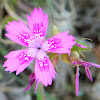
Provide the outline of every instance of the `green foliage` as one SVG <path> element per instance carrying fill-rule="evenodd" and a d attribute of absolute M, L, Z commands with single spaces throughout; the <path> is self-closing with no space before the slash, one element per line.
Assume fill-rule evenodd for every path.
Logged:
<path fill-rule="evenodd" d="M 0 52 L 2 56 L 4 56 L 8 54 L 7 50 L 0 44 Z"/>
<path fill-rule="evenodd" d="M 46 100 L 57 100 L 56 97 L 52 96 L 50 93 L 46 92 L 45 91 Z"/>
<path fill-rule="evenodd" d="M 2 78 L 2 73 L 0 71 L 0 81 Z"/>
<path fill-rule="evenodd" d="M 88 44 L 85 44 L 87 43 L 80 41 L 82 40 L 76 39 L 76 44 L 79 44 L 84 46 L 88 48 L 82 48 L 75 45 L 73 46 L 72 51 L 90 51 L 91 49 Z"/>
<path fill-rule="evenodd" d="M 57 99 L 47 92 L 46 92 L 43 90 L 42 89 L 44 88 L 42 84 L 40 83 L 39 82 L 38 87 L 36 95 L 37 93 L 37 100 L 57 100 Z"/>
<path fill-rule="evenodd" d="M 0 71 L 4 71 L 4 67 L 3 69 L 2 64 L 0 64 Z"/>
<path fill-rule="evenodd" d="M 44 95 L 43 97 L 42 88 L 44 88 L 40 86 L 43 84 L 39 83 L 38 85 L 37 92 L 37 100 L 44 100 Z"/>
<path fill-rule="evenodd" d="M 0 81 L 2 78 L 2 72 L 1 72 L 3 69 L 2 65 L 0 63 Z"/>
<path fill-rule="evenodd" d="M 22 85 L 25 85 L 26 84 L 25 81 L 20 78 L 13 73 L 11 75 L 10 73 L 5 71 L 5 67 L 4 69 L 0 63 L 0 71 L 6 72 L 4 73 L 6 74 L 10 77 L 15 79 L 16 81 Z"/>
<path fill-rule="evenodd" d="M 11 0 L 11 1 L 15 6 L 17 4 L 16 0 Z"/>
<path fill-rule="evenodd" d="M 68 84 L 67 82 L 66 87 L 68 91 L 75 91 L 75 86 L 71 84 Z"/>
<path fill-rule="evenodd" d="M 4 27 L 5 29 L 5 25 L 8 23 L 6 22 L 12 22 L 10 21 L 14 20 L 11 16 L 7 16 L 2 20 L 1 24 L 3 29 Z"/>
<path fill-rule="evenodd" d="M 46 4 L 45 0 L 32 0 L 31 3 L 32 5 L 32 2 L 35 7 L 38 6 L 46 6 Z"/>
<path fill-rule="evenodd" d="M 12 11 L 16 12 L 15 5 L 16 7 L 17 3 L 16 0 L 8 0 L 8 2 L 9 6 Z"/>

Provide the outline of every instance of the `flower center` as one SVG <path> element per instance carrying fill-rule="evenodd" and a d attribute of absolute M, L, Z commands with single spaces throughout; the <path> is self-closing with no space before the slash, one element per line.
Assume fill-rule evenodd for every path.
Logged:
<path fill-rule="evenodd" d="M 38 47 L 39 51 L 41 48 L 42 47 Z"/>

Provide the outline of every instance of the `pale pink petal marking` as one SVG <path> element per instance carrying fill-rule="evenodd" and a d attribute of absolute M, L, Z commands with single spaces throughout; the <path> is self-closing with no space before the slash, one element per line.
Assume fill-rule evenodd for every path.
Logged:
<path fill-rule="evenodd" d="M 41 82 L 43 82 L 41 83 L 45 85 L 45 86 L 53 84 L 52 83 L 52 78 L 55 78 L 56 73 L 54 68 L 50 60 L 49 59 L 49 58 L 44 51 L 40 50 L 37 55 L 35 65 L 34 72 L 36 76 L 36 81 Z"/>
<path fill-rule="evenodd" d="M 12 72 L 16 71 L 16 75 L 17 75 L 21 72 L 33 61 L 36 56 L 37 52 L 37 49 L 33 48 L 28 48 L 30 49 L 26 49 L 14 51 L 10 52 L 9 54 L 5 56 L 7 59 L 4 63 L 3 67 L 8 67 L 4 70 L 6 71 L 8 71 Z"/>
<path fill-rule="evenodd" d="M 70 54 L 72 46 L 75 44 L 75 39 L 72 35 L 68 35 L 69 31 L 65 32 L 62 32 L 52 37 L 46 41 L 42 44 L 42 49 L 45 51 L 56 53 L 60 53 L 64 54 L 65 53 L 69 53 Z"/>
<path fill-rule="evenodd" d="M 87 76 L 90 80 L 92 82 L 93 81 L 90 71 L 88 67 L 85 67 L 85 71 Z"/>
<path fill-rule="evenodd" d="M 76 71 L 76 77 L 75 84 L 76 92 L 76 96 L 78 96 L 79 92 L 79 66 L 77 66 Z"/>
<path fill-rule="evenodd" d="M 26 23 L 23 23 L 20 19 L 18 23 L 17 21 L 8 22 L 8 25 L 6 25 L 6 29 L 8 33 L 9 34 L 6 34 L 7 37 L 13 41 L 24 46 L 30 47 L 28 45 L 28 41 L 26 40 L 28 40 L 32 37 L 30 36 L 34 36 L 33 35 L 30 31 L 25 24 Z"/>
<path fill-rule="evenodd" d="M 28 16 L 27 14 L 28 25 L 32 33 L 34 33 L 35 37 L 35 39 L 39 42 L 37 43 L 42 43 L 45 37 L 48 25 L 48 21 L 49 22 L 47 14 L 45 15 L 40 7 L 38 10 L 36 7 L 32 13 L 31 11 L 31 16 Z"/>

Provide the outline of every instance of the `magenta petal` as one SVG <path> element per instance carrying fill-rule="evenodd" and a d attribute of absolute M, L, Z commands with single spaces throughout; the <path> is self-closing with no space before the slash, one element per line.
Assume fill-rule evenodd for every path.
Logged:
<path fill-rule="evenodd" d="M 76 77 L 75 84 L 76 92 L 76 96 L 78 96 L 79 92 L 79 66 L 77 66 L 76 73 Z"/>
<path fill-rule="evenodd" d="M 41 51 L 38 52 L 36 59 L 35 66 L 35 70 L 34 68 L 35 71 L 34 72 L 36 76 L 36 81 L 41 82 L 42 82 L 43 85 L 48 86 L 46 85 L 51 85 L 52 83 L 52 78 L 55 78 L 56 73 L 54 68 L 51 62 L 45 52 L 41 50 Z"/>
<path fill-rule="evenodd" d="M 79 61 L 78 63 L 85 67 L 91 67 L 91 64 L 89 64 L 85 61 L 81 60 L 83 61 Z"/>
<path fill-rule="evenodd" d="M 94 63 L 83 61 L 81 61 L 78 63 L 85 67 L 89 67 L 94 66 L 100 68 L 100 65 Z"/>
<path fill-rule="evenodd" d="M 28 43 L 27 39 L 30 39 L 30 37 L 32 34 L 25 24 L 26 23 L 23 23 L 20 19 L 18 23 L 17 21 L 8 22 L 8 25 L 6 25 L 6 29 L 8 33 L 9 34 L 6 34 L 7 37 L 13 41 L 24 46 L 27 46 L 28 48 Z"/>
<path fill-rule="evenodd" d="M 88 62 L 86 62 L 87 64 L 92 65 L 96 67 L 100 68 L 100 65 L 94 63 Z"/>
<path fill-rule="evenodd" d="M 26 69 L 27 66 L 28 68 L 28 65 L 34 60 L 33 56 L 32 58 L 27 58 L 30 60 L 26 61 L 24 60 L 22 64 L 18 67 L 16 71 L 16 75 L 18 75 L 18 74 Z M 12 70 L 12 72 L 13 72 L 13 71 Z"/>
<path fill-rule="evenodd" d="M 32 13 L 31 11 L 31 16 L 27 16 L 28 24 L 29 27 L 32 33 L 34 33 L 35 37 L 35 39 L 39 42 L 37 43 L 42 43 L 45 37 L 48 25 L 49 19 L 48 21 L 48 16 L 44 14 L 41 8 L 37 9 L 36 7 Z"/>
<path fill-rule="evenodd" d="M 85 71 L 87 76 L 90 80 L 92 82 L 93 81 L 90 71 L 88 67 L 85 67 Z"/>
<path fill-rule="evenodd" d="M 52 37 L 43 43 L 42 48 L 45 52 L 46 51 L 56 53 L 62 53 L 62 54 L 66 53 L 70 54 L 71 50 L 71 49 L 75 43 L 75 39 L 72 35 L 68 35 L 69 31 L 65 32 L 63 32 L 56 35 Z"/>
<path fill-rule="evenodd" d="M 4 70 L 6 71 L 8 71 L 12 72 L 16 71 L 16 75 L 17 75 L 21 72 L 33 61 L 36 56 L 37 52 L 35 48 L 30 48 L 28 49 L 18 50 L 10 52 L 9 54 L 5 56 L 7 59 L 4 63 L 3 67 L 8 67 Z"/>
<path fill-rule="evenodd" d="M 74 44 L 77 46 L 83 48 L 87 48 L 87 47 L 80 44 Z"/>
<path fill-rule="evenodd" d="M 26 50 L 24 49 L 22 50 L 17 50 L 9 52 L 6 56 L 3 57 L 7 58 L 12 58 L 16 57 L 20 54 Z"/>

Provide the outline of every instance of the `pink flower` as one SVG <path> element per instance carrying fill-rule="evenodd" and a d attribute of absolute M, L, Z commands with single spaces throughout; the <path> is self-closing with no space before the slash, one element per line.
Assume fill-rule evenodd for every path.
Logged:
<path fill-rule="evenodd" d="M 90 72 L 89 67 L 93 66 L 92 65 L 97 67 L 100 68 L 100 65 L 88 62 L 86 62 L 82 60 L 83 61 L 73 61 L 73 64 L 76 65 L 77 65 L 76 74 L 75 86 L 76 88 L 76 96 L 78 96 L 79 92 L 79 65 L 80 65 L 85 67 L 85 71 L 87 76 L 90 80 L 92 83 L 93 80 Z"/>
<path fill-rule="evenodd" d="M 31 11 L 31 16 L 28 16 L 27 14 L 27 18 L 28 28 L 20 19 L 17 23 L 17 21 L 8 22 L 8 25 L 6 25 L 6 29 L 8 33 L 6 35 L 8 38 L 17 43 L 24 46 L 29 47 L 26 49 L 18 50 L 10 52 L 9 54 L 4 57 L 8 59 L 4 62 L 3 68 L 4 67 L 8 67 L 4 70 L 6 71 L 10 71 L 10 73 L 16 71 L 16 75 L 17 75 L 21 72 L 36 58 L 34 70 L 34 75 L 29 79 L 32 80 L 32 84 L 31 82 L 28 88 L 30 88 L 30 85 L 33 84 L 34 78 L 35 76 L 35 79 L 37 83 L 42 82 L 43 85 L 47 86 L 52 84 L 52 78 L 55 78 L 56 73 L 54 68 L 49 58 L 45 52 L 45 51 L 55 53 L 59 53 L 63 54 L 67 53 L 70 54 L 72 46 L 75 44 L 75 39 L 72 35 L 68 35 L 69 31 L 63 32 L 60 33 L 55 36 L 52 37 L 44 42 L 42 41 L 44 41 L 47 29 L 49 20 L 48 21 L 48 16 L 44 14 L 41 8 L 37 9 L 36 7 L 32 13 Z"/>

